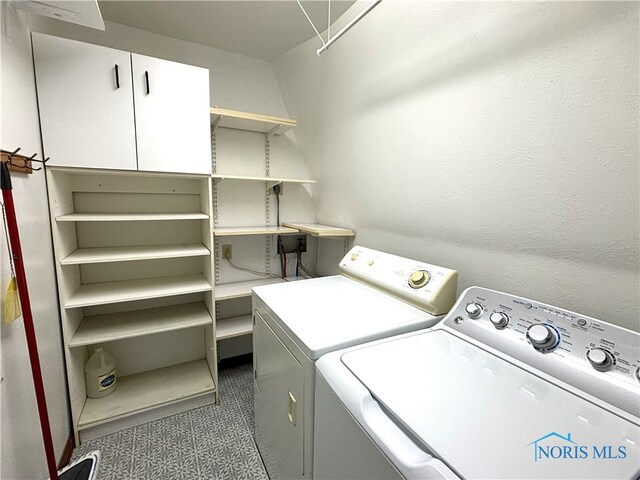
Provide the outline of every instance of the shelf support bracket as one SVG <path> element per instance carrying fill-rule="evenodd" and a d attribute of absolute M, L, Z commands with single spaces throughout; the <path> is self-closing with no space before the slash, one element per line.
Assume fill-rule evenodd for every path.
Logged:
<path fill-rule="evenodd" d="M 266 137 L 267 141 L 268 140 L 275 134 L 277 134 L 282 127 L 283 126 L 282 124 L 278 124 L 278 125 L 274 127 L 270 130 L 265 133 Z"/>
<path fill-rule="evenodd" d="M 212 125 L 213 129 L 214 133 L 215 131 L 222 120 L 223 119 L 223 115 L 219 115 L 214 121 Z"/>

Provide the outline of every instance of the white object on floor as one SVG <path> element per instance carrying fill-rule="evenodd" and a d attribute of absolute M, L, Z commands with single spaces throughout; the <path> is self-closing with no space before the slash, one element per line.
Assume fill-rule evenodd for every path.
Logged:
<path fill-rule="evenodd" d="M 456 291 L 457 271 L 356 246 L 340 262 L 341 275 L 253 288 L 253 310 L 254 332 L 253 337 L 256 427 L 256 442 L 271 478 L 305 478 L 312 476 L 314 392 L 315 386 L 315 361 L 323 354 L 342 348 L 431 326 L 454 304 Z"/>
<path fill-rule="evenodd" d="M 473 286 L 465 291 L 446 318 L 433 328 L 330 353 L 317 361 L 314 473 L 315 479 L 388 477 L 387 478 L 635 478 L 640 474 L 640 334 L 540 302 Z"/>

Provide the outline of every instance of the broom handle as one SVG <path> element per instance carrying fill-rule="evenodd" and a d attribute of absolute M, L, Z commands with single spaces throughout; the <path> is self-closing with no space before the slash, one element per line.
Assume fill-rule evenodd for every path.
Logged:
<path fill-rule="evenodd" d="M 29 356 L 37 403 L 38 410 L 50 480 L 59 480 L 56 463 L 48 414 L 44 387 L 42 377 L 35 332 L 23 260 L 20 239 L 12 194 L 11 178 L 5 161 L 0 166 L 0 171 L 2 194 L 5 206 L 10 243 L 14 261 L 20 301 L 22 310 Z"/>

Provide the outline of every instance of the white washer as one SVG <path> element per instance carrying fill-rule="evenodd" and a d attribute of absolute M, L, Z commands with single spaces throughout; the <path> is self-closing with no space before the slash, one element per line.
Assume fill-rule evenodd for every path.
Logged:
<path fill-rule="evenodd" d="M 256 442 L 271 479 L 311 478 L 312 472 L 315 362 L 321 355 L 341 348 L 427 327 L 436 323 L 456 301 L 457 271 L 360 247 L 354 247 L 340 263 L 341 275 L 253 288 L 253 315 L 254 319 L 253 346 L 254 357 Z"/>
<path fill-rule="evenodd" d="M 433 328 L 330 353 L 317 361 L 314 475 L 315 479 L 434 478 L 638 478 L 640 474 L 640 334 L 632 331 L 539 302 L 473 286 L 465 291 L 446 318 Z"/>

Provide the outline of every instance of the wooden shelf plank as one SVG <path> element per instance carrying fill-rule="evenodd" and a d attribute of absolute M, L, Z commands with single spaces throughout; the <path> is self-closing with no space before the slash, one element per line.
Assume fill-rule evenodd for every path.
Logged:
<path fill-rule="evenodd" d="M 69 298 L 65 305 L 66 309 L 82 307 L 140 300 L 208 291 L 212 289 L 211 283 L 201 274 L 189 275 L 117 281 L 81 285 L 79 289 Z"/>
<path fill-rule="evenodd" d="M 279 177 L 246 176 L 242 175 L 213 174 L 211 177 L 219 181 L 227 179 L 230 180 L 260 181 L 276 183 L 292 183 L 309 184 L 313 184 L 317 183 L 317 180 L 307 179 L 302 179 Z"/>
<path fill-rule="evenodd" d="M 288 234 L 298 233 L 298 230 L 294 228 L 270 226 L 270 227 L 261 226 L 257 227 L 230 227 L 218 228 L 213 230 L 214 235 L 219 237 L 226 236 L 235 236 L 258 235 L 265 235 Z"/>
<path fill-rule="evenodd" d="M 215 107 L 210 108 L 211 124 L 221 127 L 252 131 L 263 133 L 267 133 L 277 128 L 274 132 L 276 134 L 281 134 L 295 127 L 297 122 L 291 119 L 234 110 Z"/>
<path fill-rule="evenodd" d="M 56 217 L 56 222 L 103 222 L 126 221 L 160 221 L 183 220 L 200 220 L 209 218 L 208 214 L 192 212 L 194 213 L 79 213 L 67 214 L 62 216 Z"/>
<path fill-rule="evenodd" d="M 229 318 L 221 319 L 216 322 L 216 340 L 222 340 L 239 336 L 250 334 L 252 333 L 253 327 L 252 315 L 245 315 Z"/>
<path fill-rule="evenodd" d="M 202 359 L 194 361 L 118 378 L 116 390 L 108 396 L 97 399 L 87 398 L 78 422 L 78 429 L 82 430 L 107 422 L 206 394 L 212 394 L 215 390 L 215 385 L 206 360 Z"/>
<path fill-rule="evenodd" d="M 159 245 L 98 248 L 86 248 L 78 249 L 60 261 L 61 265 L 88 264 L 143 260 L 199 256 L 208 256 L 210 252 L 202 243 L 195 243 L 193 244 Z"/>
<path fill-rule="evenodd" d="M 300 276 L 296 277 L 288 277 L 286 280 L 281 278 L 264 278 L 256 280 L 247 281 L 215 285 L 215 300 L 218 301 L 246 297 L 250 296 L 252 288 L 260 286 L 278 283 L 282 283 L 286 281 L 295 281 L 304 280 L 305 277 Z"/>
<path fill-rule="evenodd" d="M 104 314 L 85 317 L 69 343 L 70 348 L 78 347 L 112 341 L 201 326 L 212 325 L 212 319 L 203 301 L 178 305 L 173 305 L 141 310 L 124 312 L 112 314 Z"/>
<path fill-rule="evenodd" d="M 297 229 L 301 232 L 310 234 L 317 237 L 347 237 L 354 236 L 355 234 L 354 230 L 318 224 L 283 222 L 283 226 Z"/>

